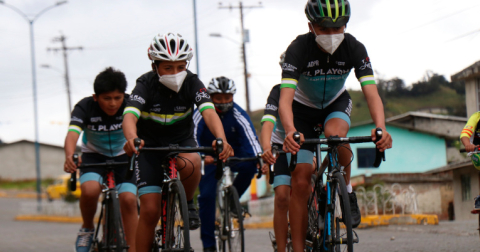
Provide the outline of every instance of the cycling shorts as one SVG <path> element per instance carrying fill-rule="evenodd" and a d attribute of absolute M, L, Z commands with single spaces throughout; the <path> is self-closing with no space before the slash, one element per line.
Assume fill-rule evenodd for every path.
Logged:
<path fill-rule="evenodd" d="M 317 134 L 313 128 L 319 124 L 326 125 L 329 119 L 339 118 L 347 122 L 350 127 L 350 114 L 352 107 L 352 101 L 350 96 L 347 91 L 344 91 L 335 101 L 323 109 L 312 108 L 295 101 L 293 101 L 292 108 L 294 119 L 294 125 L 297 131 L 303 133 L 305 138 L 317 138 Z M 297 157 L 297 163 L 306 163 L 313 164 L 313 159 L 314 145 L 302 145 Z"/>
<path fill-rule="evenodd" d="M 273 187 L 276 188 L 277 186 L 284 185 L 290 186 L 291 184 L 291 176 L 290 171 L 288 165 L 287 159 L 285 154 L 280 154 L 277 158 L 276 162 L 274 165 L 274 178 Z M 283 146 L 284 145 L 272 143 L 272 146 L 277 146 L 278 150 L 282 150 Z"/>
<path fill-rule="evenodd" d="M 126 173 L 129 168 L 128 164 L 125 165 L 114 167 L 114 176 L 117 190 L 119 194 L 125 192 L 130 192 L 136 195 L 137 193 L 137 189 L 135 185 L 135 181 L 133 175 L 131 179 L 127 180 L 125 178 Z M 103 180 L 106 175 L 107 171 L 105 168 L 99 167 L 94 167 L 90 168 L 80 168 L 80 183 L 82 184 L 88 181 L 96 181 L 103 185 Z M 98 153 L 82 153 L 82 164 L 89 164 L 106 162 L 106 160 L 114 160 L 114 162 L 128 162 L 129 160 L 128 156 L 124 154 L 114 157 L 108 157 Z"/>
<path fill-rule="evenodd" d="M 162 166 L 163 161 L 167 162 L 169 161 L 164 159 L 167 157 L 168 153 L 163 153 L 152 151 L 144 151 L 146 152 L 141 152 L 135 162 L 135 178 L 139 196 L 150 193 L 162 193 L 162 188 L 164 176 L 164 172 Z M 177 143 L 181 147 L 197 147 L 196 141 L 192 138 L 188 138 L 184 140 Z M 169 147 L 167 146 L 154 146 L 157 147 Z"/>

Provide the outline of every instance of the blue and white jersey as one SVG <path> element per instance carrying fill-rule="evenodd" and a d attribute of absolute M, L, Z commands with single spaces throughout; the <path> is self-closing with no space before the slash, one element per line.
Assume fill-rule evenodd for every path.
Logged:
<path fill-rule="evenodd" d="M 219 115 L 224 128 L 227 141 L 233 148 L 236 157 L 253 157 L 262 151 L 252 123 L 248 115 L 241 107 L 234 103 L 233 108 L 227 112 Z M 194 136 L 199 146 L 210 146 L 215 138 L 206 125 L 201 113 L 196 109 L 193 116 L 194 124 L 195 122 Z"/>

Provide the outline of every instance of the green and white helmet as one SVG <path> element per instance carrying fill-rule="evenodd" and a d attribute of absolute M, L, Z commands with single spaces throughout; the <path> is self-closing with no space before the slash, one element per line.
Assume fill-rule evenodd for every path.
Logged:
<path fill-rule="evenodd" d="M 308 0 L 308 1 L 305 7 L 305 13 L 309 21 L 313 23 L 317 24 L 323 27 L 333 27 L 335 28 L 345 26 L 349 20 L 351 14 L 350 7 L 348 0 Z"/>

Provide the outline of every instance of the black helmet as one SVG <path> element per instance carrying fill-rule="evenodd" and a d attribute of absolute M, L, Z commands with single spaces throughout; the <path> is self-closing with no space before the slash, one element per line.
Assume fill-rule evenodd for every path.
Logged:
<path fill-rule="evenodd" d="M 317 24 L 323 27 L 341 27 L 347 24 L 349 20 L 351 14 L 350 10 L 350 6 L 348 0 L 308 0 L 308 1 L 305 7 L 305 13 L 309 21 L 313 23 Z"/>

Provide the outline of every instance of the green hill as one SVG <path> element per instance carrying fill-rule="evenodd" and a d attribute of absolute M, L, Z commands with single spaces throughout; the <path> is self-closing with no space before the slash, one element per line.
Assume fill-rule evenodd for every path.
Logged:
<path fill-rule="evenodd" d="M 438 90 L 428 95 L 417 97 L 390 97 L 383 99 L 385 113 L 385 117 L 387 118 L 412 111 L 421 111 L 440 114 L 467 117 L 465 103 L 465 95 L 458 94 L 455 90 L 445 86 L 441 86 Z M 361 90 L 349 90 L 353 104 L 351 120 L 353 124 L 366 121 L 371 120 L 369 110 L 364 96 Z M 260 121 L 263 115 L 263 109 L 252 112 L 251 119 L 258 133 L 261 127 L 260 125 Z"/>

